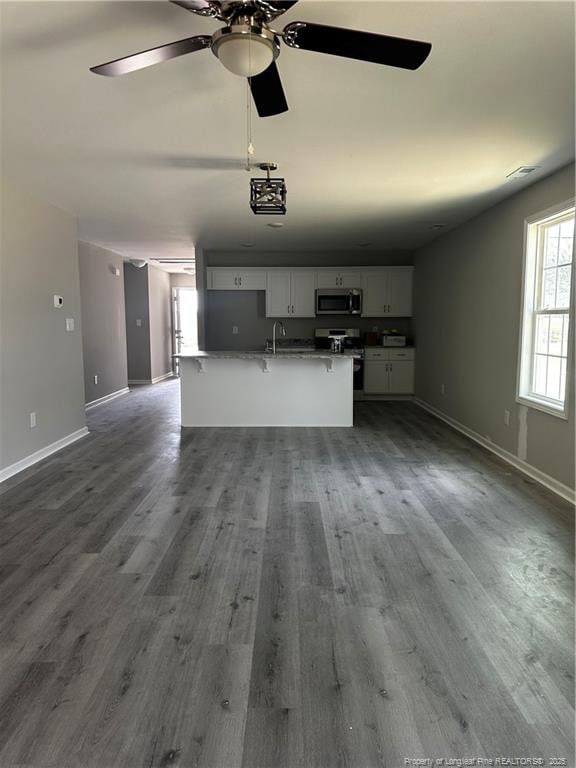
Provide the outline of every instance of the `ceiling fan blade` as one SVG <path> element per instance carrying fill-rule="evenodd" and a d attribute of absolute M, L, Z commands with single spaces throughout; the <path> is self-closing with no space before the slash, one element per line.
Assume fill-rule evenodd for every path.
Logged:
<path fill-rule="evenodd" d="M 432 47 L 430 43 L 360 31 L 302 22 L 293 22 L 286 26 L 283 33 L 285 43 L 291 47 L 381 64 L 413 70 L 417 69 L 426 59 Z"/>
<path fill-rule="evenodd" d="M 209 17 L 216 17 L 220 12 L 220 6 L 221 4 L 219 0 L 170 0 L 172 3 L 197 14 Z"/>
<path fill-rule="evenodd" d="M 288 111 L 288 106 L 276 63 L 274 61 L 264 72 L 249 79 L 252 94 L 258 113 L 260 117 L 266 117 L 276 115 Z"/>
<path fill-rule="evenodd" d="M 195 36 L 141 52 L 90 68 L 93 73 L 108 76 L 117 76 L 141 69 L 193 52 L 207 48 L 211 45 L 212 38 L 208 36 Z"/>

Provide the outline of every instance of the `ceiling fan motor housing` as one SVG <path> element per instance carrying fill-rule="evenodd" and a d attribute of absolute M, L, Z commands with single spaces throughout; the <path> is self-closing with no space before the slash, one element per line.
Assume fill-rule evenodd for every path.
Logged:
<path fill-rule="evenodd" d="M 213 34 L 211 47 L 212 51 L 226 68 L 238 76 L 251 77 L 259 74 L 268 68 L 280 53 L 280 44 L 275 34 L 264 26 L 255 26 L 249 23 L 236 23 L 218 30 Z"/>

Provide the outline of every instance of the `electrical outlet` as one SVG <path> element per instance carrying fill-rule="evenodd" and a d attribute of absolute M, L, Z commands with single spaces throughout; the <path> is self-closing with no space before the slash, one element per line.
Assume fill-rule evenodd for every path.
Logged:
<path fill-rule="evenodd" d="M 511 425 L 510 424 L 510 412 L 509 410 L 505 410 L 504 413 L 504 424 L 507 426 Z"/>
<path fill-rule="evenodd" d="M 62 296 L 56 295 L 54 295 L 53 299 L 55 308 L 61 308 L 63 305 L 64 300 Z"/>
<path fill-rule="evenodd" d="M 98 383 L 98 375 L 94 375 L 93 378 L 93 382 L 96 386 Z"/>
<path fill-rule="evenodd" d="M 36 412 L 30 412 L 29 419 L 30 417 L 30 427 L 31 429 L 36 427 Z"/>
<path fill-rule="evenodd" d="M 443 382 L 440 387 L 440 391 L 441 395 L 445 395 L 445 385 Z"/>
<path fill-rule="evenodd" d="M 239 334 L 239 330 L 238 326 L 233 326 L 232 329 L 232 333 L 233 335 L 237 335 Z"/>
<path fill-rule="evenodd" d="M 378 326 L 372 326 L 372 332 L 378 332 Z"/>

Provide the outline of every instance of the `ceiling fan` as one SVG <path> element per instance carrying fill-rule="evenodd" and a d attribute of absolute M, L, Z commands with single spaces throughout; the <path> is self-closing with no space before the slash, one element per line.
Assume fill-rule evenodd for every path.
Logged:
<path fill-rule="evenodd" d="M 169 0 L 175 4 L 195 14 L 225 22 L 225 26 L 210 36 L 202 35 L 187 38 L 125 57 L 91 68 L 94 73 L 107 76 L 121 75 L 209 47 L 227 69 L 237 75 L 249 78 L 251 91 L 260 117 L 272 116 L 287 111 L 288 107 L 276 63 L 280 50 L 280 38 L 288 47 L 323 53 L 406 69 L 415 70 L 425 61 L 431 50 L 430 43 L 313 23 L 296 21 L 288 24 L 282 31 L 273 30 L 269 25 L 279 16 L 293 7 L 299 0 Z"/>

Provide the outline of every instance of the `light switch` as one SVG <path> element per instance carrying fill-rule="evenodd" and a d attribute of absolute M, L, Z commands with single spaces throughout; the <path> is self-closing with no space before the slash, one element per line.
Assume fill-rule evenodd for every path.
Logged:
<path fill-rule="evenodd" d="M 136 319 L 136 325 L 137 327 L 141 327 L 142 325 L 142 320 L 140 319 Z"/>
<path fill-rule="evenodd" d="M 74 331 L 75 327 L 75 323 L 73 318 L 66 318 L 66 331 Z"/>
<path fill-rule="evenodd" d="M 238 326 L 234 326 L 233 325 L 232 330 L 233 335 L 238 335 L 239 331 L 239 330 Z"/>

